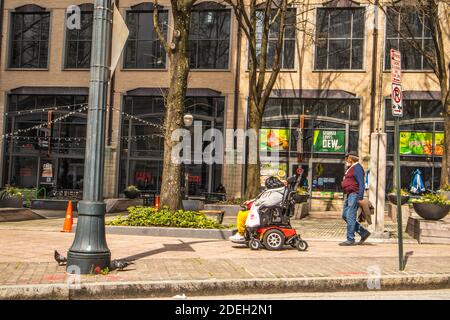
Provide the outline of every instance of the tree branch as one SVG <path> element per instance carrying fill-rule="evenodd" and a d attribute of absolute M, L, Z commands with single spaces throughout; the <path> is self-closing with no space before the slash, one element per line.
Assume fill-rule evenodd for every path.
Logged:
<path fill-rule="evenodd" d="M 157 36 L 162 45 L 167 53 L 168 53 L 172 50 L 171 49 L 165 37 L 160 28 L 159 23 L 159 22 L 159 21 L 158 0 L 154 0 L 153 20 L 153 26 Z"/>

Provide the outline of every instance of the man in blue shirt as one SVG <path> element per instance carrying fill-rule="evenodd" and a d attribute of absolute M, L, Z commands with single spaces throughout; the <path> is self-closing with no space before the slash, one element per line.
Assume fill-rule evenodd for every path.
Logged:
<path fill-rule="evenodd" d="M 341 185 L 345 195 L 343 214 L 343 218 L 347 225 L 347 240 L 339 244 L 342 246 L 348 246 L 355 245 L 355 232 L 361 236 L 360 244 L 364 243 L 370 235 L 370 232 L 360 225 L 357 221 L 358 202 L 364 198 L 364 181 L 365 175 L 364 170 L 359 161 L 358 155 L 352 151 L 351 153 L 347 154 L 345 159 L 347 168 Z"/>

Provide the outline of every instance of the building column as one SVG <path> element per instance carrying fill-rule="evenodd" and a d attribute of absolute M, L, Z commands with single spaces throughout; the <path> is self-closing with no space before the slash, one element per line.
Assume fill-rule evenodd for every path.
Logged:
<path fill-rule="evenodd" d="M 369 186 L 369 199 L 375 209 L 375 215 L 373 223 L 369 226 L 369 230 L 373 233 L 373 238 L 384 238 L 389 235 L 384 232 L 385 201 L 386 173 L 386 157 L 387 137 L 386 133 L 381 133 L 375 132 L 371 134 L 371 152 L 370 163 Z"/>

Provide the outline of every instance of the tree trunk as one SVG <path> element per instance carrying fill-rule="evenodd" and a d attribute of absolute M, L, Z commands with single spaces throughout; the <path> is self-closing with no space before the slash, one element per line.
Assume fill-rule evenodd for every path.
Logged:
<path fill-rule="evenodd" d="M 174 27 L 179 33 L 173 36 L 173 42 L 176 46 L 169 55 L 170 63 L 170 85 L 165 104 L 166 108 L 165 121 L 163 171 L 162 175 L 161 196 L 160 202 L 162 206 L 166 206 L 171 209 L 176 210 L 182 208 L 181 184 L 181 168 L 180 164 L 174 162 L 172 158 L 172 148 L 180 142 L 171 140 L 172 132 L 182 127 L 182 122 L 184 110 L 184 103 L 186 91 L 188 83 L 189 67 L 188 56 L 187 52 L 190 18 L 190 9 L 186 10 L 180 9 L 173 13 L 174 19 Z"/>
<path fill-rule="evenodd" d="M 449 90 L 447 86 L 447 78 L 443 82 L 441 78 L 441 89 L 442 101 L 444 112 L 444 140 L 445 138 L 444 153 L 442 159 L 441 177 L 440 186 L 443 187 L 449 185 L 450 169 L 450 152 L 449 148 L 450 144 L 450 99 Z"/>
<path fill-rule="evenodd" d="M 260 192 L 260 188 L 261 184 L 260 179 L 260 159 L 259 155 L 260 137 L 260 130 L 262 121 L 262 117 L 258 109 L 256 101 L 250 97 L 249 106 L 249 129 L 256 130 L 257 142 L 256 147 L 258 153 L 256 159 L 256 164 L 248 164 L 247 167 L 246 181 L 245 198 L 247 199 L 251 199 L 257 196 Z M 247 148 L 254 148 L 255 146 L 247 144 Z"/>

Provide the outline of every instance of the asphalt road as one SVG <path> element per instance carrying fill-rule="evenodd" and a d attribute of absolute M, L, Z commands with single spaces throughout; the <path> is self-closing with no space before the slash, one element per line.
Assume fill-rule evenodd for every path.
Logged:
<path fill-rule="evenodd" d="M 398 291 L 376 291 L 354 292 L 343 292 L 309 293 L 296 293 L 274 294 L 260 295 L 262 294 L 252 295 L 241 295 L 219 296 L 191 297 L 173 297 L 174 300 L 200 300 L 204 299 L 211 300 L 250 300 L 254 299 L 269 300 L 450 300 L 450 289 L 444 289 L 442 290 L 430 290 Z"/>

